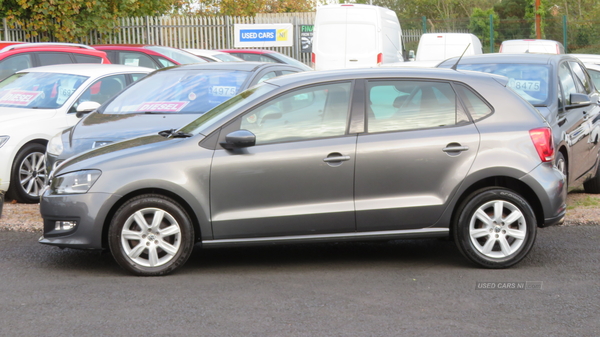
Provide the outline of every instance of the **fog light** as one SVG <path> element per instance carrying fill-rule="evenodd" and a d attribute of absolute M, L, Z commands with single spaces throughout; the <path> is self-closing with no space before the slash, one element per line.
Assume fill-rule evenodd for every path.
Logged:
<path fill-rule="evenodd" d="M 65 231 L 70 230 L 76 227 L 77 223 L 77 222 L 73 220 L 74 221 L 56 221 L 55 224 L 55 230 L 58 231 Z"/>

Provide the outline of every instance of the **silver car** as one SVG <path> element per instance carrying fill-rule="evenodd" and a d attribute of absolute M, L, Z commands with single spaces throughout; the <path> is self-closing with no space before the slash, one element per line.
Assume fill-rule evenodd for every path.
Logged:
<path fill-rule="evenodd" d="M 461 252 L 474 264 L 489 268 L 506 268 L 524 259 L 534 243 L 537 228 L 560 223 L 564 219 L 566 193 L 564 175 L 553 166 L 554 153 L 551 130 L 538 111 L 507 87 L 508 79 L 500 76 L 443 69 L 387 69 L 381 68 L 302 73 L 271 79 L 238 94 L 182 128 L 111 144 L 70 158 L 56 168 L 40 202 L 45 231 L 39 242 L 55 246 L 86 249 L 109 249 L 122 268 L 136 275 L 165 275 L 184 264 L 196 243 L 205 248 L 256 244 L 447 237 L 453 238 Z"/>

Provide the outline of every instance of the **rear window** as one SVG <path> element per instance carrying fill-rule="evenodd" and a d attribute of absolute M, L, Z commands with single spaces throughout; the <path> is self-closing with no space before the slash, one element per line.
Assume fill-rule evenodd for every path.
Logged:
<path fill-rule="evenodd" d="M 131 86 L 111 102 L 100 112 L 108 114 L 177 113 L 186 113 L 203 114 L 226 100 L 236 95 L 243 90 L 242 86 L 245 82 L 250 72 L 234 70 L 172 70 L 170 71 L 160 71 L 150 75 Z"/>
<path fill-rule="evenodd" d="M 73 54 L 74 57 L 77 63 L 98 63 L 96 64 L 102 63 L 102 58 L 95 56 L 79 54 Z"/>
<path fill-rule="evenodd" d="M 507 86 L 514 90 L 522 97 L 534 105 L 547 105 L 549 97 L 550 85 L 550 66 L 546 65 L 530 64 L 514 64 L 492 63 L 484 64 L 459 64 L 457 69 L 476 71 L 506 76 L 509 80 Z"/>

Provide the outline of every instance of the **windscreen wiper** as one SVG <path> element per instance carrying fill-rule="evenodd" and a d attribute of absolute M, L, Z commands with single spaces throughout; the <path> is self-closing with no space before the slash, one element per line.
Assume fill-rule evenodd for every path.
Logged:
<path fill-rule="evenodd" d="M 169 129 L 171 130 L 166 130 L 158 132 L 158 134 L 164 137 L 169 138 L 188 138 L 193 136 L 192 134 L 179 131 L 176 130 L 178 129 Z"/>

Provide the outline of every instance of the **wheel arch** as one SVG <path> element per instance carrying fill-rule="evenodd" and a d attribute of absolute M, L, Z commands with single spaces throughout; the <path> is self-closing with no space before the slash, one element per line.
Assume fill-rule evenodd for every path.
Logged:
<path fill-rule="evenodd" d="M 460 196 L 457 200 L 451 216 L 450 234 L 452 238 L 454 229 L 454 225 L 456 222 L 464 203 L 474 192 L 484 188 L 488 188 L 499 187 L 508 189 L 517 193 L 525 199 L 532 209 L 536 218 L 537 226 L 540 227 L 544 225 L 544 214 L 542 204 L 533 189 L 523 182 L 515 178 L 506 176 L 495 176 L 482 179 L 474 183 L 462 192 Z"/>
<path fill-rule="evenodd" d="M 193 225 L 194 233 L 194 241 L 197 242 L 201 239 L 200 225 L 195 213 L 190 205 L 181 197 L 175 193 L 164 189 L 156 188 L 147 188 L 133 191 L 123 196 L 116 202 L 112 206 L 104 219 L 104 222 L 102 228 L 102 247 L 108 248 L 108 233 L 111 221 L 118 209 L 127 201 L 137 196 L 145 194 L 158 194 L 172 199 L 184 208 Z"/>

